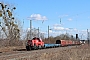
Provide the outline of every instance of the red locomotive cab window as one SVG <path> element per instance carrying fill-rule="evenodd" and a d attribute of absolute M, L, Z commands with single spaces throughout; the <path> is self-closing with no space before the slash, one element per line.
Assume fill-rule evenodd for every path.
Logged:
<path fill-rule="evenodd" d="M 32 40 L 28 40 L 28 43 L 32 42 L 30 41 Z"/>
<path fill-rule="evenodd" d="M 36 39 L 40 42 L 41 42 L 39 38 Z"/>
<path fill-rule="evenodd" d="M 35 37 L 31 40 L 34 40 L 38 38 Z"/>
<path fill-rule="evenodd" d="M 42 39 L 41 38 L 37 38 L 39 42 L 42 42 Z"/>

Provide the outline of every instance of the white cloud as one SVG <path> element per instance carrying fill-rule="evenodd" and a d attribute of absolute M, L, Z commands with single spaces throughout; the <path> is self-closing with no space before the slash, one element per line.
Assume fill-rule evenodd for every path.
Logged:
<path fill-rule="evenodd" d="M 53 31 L 51 30 L 49 30 L 49 33 L 53 33 Z"/>
<path fill-rule="evenodd" d="M 40 33 L 45 34 L 47 33 L 43 31 L 39 31 L 41 32 Z"/>
<path fill-rule="evenodd" d="M 67 19 L 70 21 L 72 21 L 72 18 Z"/>
<path fill-rule="evenodd" d="M 52 26 L 61 26 L 61 24 L 55 24 Z"/>
<path fill-rule="evenodd" d="M 66 28 L 62 27 L 53 27 L 54 30 L 64 30 Z"/>
<path fill-rule="evenodd" d="M 47 20 L 47 17 L 45 16 L 43 16 L 39 14 L 33 14 L 27 19 L 36 20 Z"/>
<path fill-rule="evenodd" d="M 54 26 L 53 24 L 53 29 L 56 30 L 71 30 L 68 28 L 62 27 L 61 24 L 55 24 Z"/>
<path fill-rule="evenodd" d="M 73 28 L 74 31 L 79 31 L 75 28 Z"/>
<path fill-rule="evenodd" d="M 64 30 L 65 28 L 60 25 L 62 24 L 54 24 L 53 26 L 53 30 Z"/>
<path fill-rule="evenodd" d="M 61 18 L 69 16 L 68 14 L 65 14 L 63 15 L 58 16 Z"/>

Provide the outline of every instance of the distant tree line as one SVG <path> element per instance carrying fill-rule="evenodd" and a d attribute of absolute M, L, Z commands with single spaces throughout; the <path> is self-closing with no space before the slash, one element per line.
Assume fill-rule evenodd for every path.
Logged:
<path fill-rule="evenodd" d="M 73 37 L 73 35 L 69 35 L 68 33 L 66 34 L 61 34 L 55 37 L 51 36 L 49 38 L 45 38 L 44 41 L 46 43 L 56 43 L 56 40 L 76 40 L 76 37 Z M 78 40 L 80 40 L 79 37 Z"/>

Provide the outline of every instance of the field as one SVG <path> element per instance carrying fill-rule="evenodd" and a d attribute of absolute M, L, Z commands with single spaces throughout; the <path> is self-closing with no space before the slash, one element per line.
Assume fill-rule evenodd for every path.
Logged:
<path fill-rule="evenodd" d="M 12 50 L 8 52 L 4 52 L 0 53 L 0 60 L 90 60 L 90 45 L 89 47 L 86 43 L 86 45 L 79 46 L 75 46 L 61 47 L 48 49 L 38 50 L 30 51 L 22 50 L 24 49 L 20 50 L 16 49 L 16 51 L 12 51 L 14 50 L 10 49 Z M 15 48 L 13 49 L 15 50 Z"/>

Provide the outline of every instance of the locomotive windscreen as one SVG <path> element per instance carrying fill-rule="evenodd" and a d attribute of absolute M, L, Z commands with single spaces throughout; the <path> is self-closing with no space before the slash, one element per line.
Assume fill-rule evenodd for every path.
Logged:
<path fill-rule="evenodd" d="M 56 40 L 56 44 L 61 44 L 61 41 L 60 40 Z"/>

